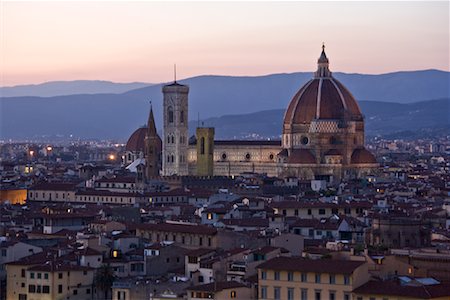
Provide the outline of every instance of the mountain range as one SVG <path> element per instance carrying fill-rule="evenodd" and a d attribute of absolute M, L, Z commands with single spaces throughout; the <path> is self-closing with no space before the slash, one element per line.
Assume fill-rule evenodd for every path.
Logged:
<path fill-rule="evenodd" d="M 72 81 L 53 81 L 40 84 L 21 85 L 8 87 L 0 87 L 0 97 L 12 97 L 31 96 L 48 97 L 78 94 L 91 94 L 110 93 L 117 94 L 144 87 L 152 85 L 151 84 L 139 82 L 127 83 L 118 83 L 109 81 L 93 80 L 76 80 Z"/>
<path fill-rule="evenodd" d="M 46 97 L 34 95 L 15 97 L 6 97 L 3 93 L 0 99 L 0 139 L 19 139 L 61 135 L 88 138 L 98 138 L 126 140 L 135 129 L 145 124 L 149 109 L 149 101 L 152 101 L 157 127 L 161 130 L 162 84 L 153 84 L 137 83 L 145 86 L 136 89 L 132 89 L 122 93 L 111 92 L 100 94 L 92 94 L 88 93 Z M 192 122 L 190 128 L 195 128 L 199 119 L 204 121 L 206 126 L 216 126 L 217 138 L 244 138 L 277 136 L 280 132 L 283 112 L 294 94 L 311 77 L 311 73 L 300 72 L 289 74 L 278 74 L 250 77 L 214 76 L 209 75 L 190 78 L 179 81 L 190 86 L 189 101 L 189 118 Z M 410 130 L 417 127 L 426 128 L 448 127 L 450 72 L 434 70 L 426 70 L 375 75 L 334 73 L 334 76 L 348 88 L 359 102 L 366 117 L 367 133 L 386 134 Z M 72 90 L 68 89 L 63 93 L 68 93 Z"/>

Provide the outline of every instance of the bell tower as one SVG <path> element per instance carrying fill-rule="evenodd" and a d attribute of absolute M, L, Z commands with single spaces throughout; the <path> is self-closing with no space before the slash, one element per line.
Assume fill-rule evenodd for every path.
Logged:
<path fill-rule="evenodd" d="M 178 83 L 175 78 L 174 82 L 163 86 L 162 90 L 163 94 L 163 106 L 164 114 L 163 135 L 162 139 L 163 143 L 163 155 L 162 159 L 163 165 L 163 176 L 179 175 L 180 176 L 188 175 L 188 163 L 187 159 L 188 151 L 188 99 L 189 87 Z"/>
<path fill-rule="evenodd" d="M 202 176 L 213 176 L 214 170 L 214 128 L 210 127 L 211 128 L 204 127 L 200 127 L 196 129 L 197 147 L 197 175 Z"/>
<path fill-rule="evenodd" d="M 157 133 L 154 119 L 153 110 L 150 103 L 150 111 L 148 120 L 147 125 L 147 132 L 145 138 L 145 161 L 146 159 L 145 174 L 147 179 L 159 175 L 160 166 L 159 161 L 159 157 L 161 149 L 159 137 Z"/>

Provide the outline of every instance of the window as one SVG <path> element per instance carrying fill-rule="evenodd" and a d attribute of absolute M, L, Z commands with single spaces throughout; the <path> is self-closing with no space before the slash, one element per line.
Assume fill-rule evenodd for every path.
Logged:
<path fill-rule="evenodd" d="M 126 296 L 126 292 L 124 291 L 118 291 L 117 294 L 117 299 L 120 300 L 125 300 Z"/>
<path fill-rule="evenodd" d="M 288 288 L 287 291 L 287 300 L 294 300 L 294 288 Z"/>
<path fill-rule="evenodd" d="M 25 269 L 21 269 L 21 277 L 24 278 L 26 277 L 25 273 Z"/>
<path fill-rule="evenodd" d="M 301 273 L 301 281 L 303 282 L 307 282 L 307 273 Z"/>
<path fill-rule="evenodd" d="M 180 113 L 180 123 L 184 123 L 184 112 L 183 109 Z"/>
<path fill-rule="evenodd" d="M 201 236 L 199 239 L 199 245 L 202 246 L 203 244 L 203 239 Z"/>
<path fill-rule="evenodd" d="M 350 299 L 350 294 L 346 293 L 344 293 L 344 300 L 350 300 L 351 298 Z"/>
<path fill-rule="evenodd" d="M 91 289 L 87 288 L 89 289 L 86 289 L 86 294 L 91 294 Z"/>
<path fill-rule="evenodd" d="M 332 214 L 338 215 L 338 209 L 336 208 L 332 208 Z"/>
<path fill-rule="evenodd" d="M 43 287 L 42 285 L 42 293 L 49 294 L 50 290 L 48 285 L 44 285 Z"/>
<path fill-rule="evenodd" d="M 263 280 L 267 279 L 267 275 L 266 271 L 261 271 L 261 279 Z"/>
<path fill-rule="evenodd" d="M 329 300 L 336 300 L 335 293 L 336 295 L 335 291 L 330 291 L 329 294 Z"/>
<path fill-rule="evenodd" d="M 267 287 L 265 286 L 261 286 L 260 297 L 258 298 L 263 299 L 267 299 Z"/>
<path fill-rule="evenodd" d="M 308 209 L 308 215 L 312 215 L 312 210 L 310 209 Z"/>
<path fill-rule="evenodd" d="M 42 287 L 39 285 L 37 285 L 36 288 L 36 293 L 42 293 Z"/>
<path fill-rule="evenodd" d="M 58 285 L 58 292 L 60 295 L 63 291 L 63 287 L 60 283 L 60 285 Z"/>
<path fill-rule="evenodd" d="M 22 289 L 23 288 L 25 287 L 25 283 L 23 281 L 21 284 Z"/>
<path fill-rule="evenodd" d="M 336 283 L 335 276 L 336 275 L 330 274 L 329 281 L 330 284 L 335 284 Z"/>
<path fill-rule="evenodd" d="M 308 292 L 308 290 L 306 289 L 301 289 L 301 300 L 307 300 Z"/>
<path fill-rule="evenodd" d="M 274 287 L 274 300 L 280 300 L 281 298 L 281 291 L 280 287 Z"/>
<path fill-rule="evenodd" d="M 320 290 L 316 290 L 315 293 L 315 300 L 321 300 L 321 291 Z"/>
<path fill-rule="evenodd" d="M 30 278 L 33 279 L 35 278 L 35 276 L 34 272 L 31 272 L 30 274 Z"/>
<path fill-rule="evenodd" d="M 230 294 L 230 298 L 236 298 L 236 294 L 237 296 L 236 291 L 231 291 Z"/>
<path fill-rule="evenodd" d="M 344 283 L 345 285 L 349 285 L 350 283 L 350 277 L 347 275 L 345 275 L 344 278 Z"/>
<path fill-rule="evenodd" d="M 320 216 L 321 215 L 325 215 L 325 209 L 321 208 L 320 208 L 318 212 Z"/>
<path fill-rule="evenodd" d="M 310 237 L 314 236 L 314 229 L 309 229 L 308 233 Z"/>
<path fill-rule="evenodd" d="M 205 138 L 203 137 L 201 137 L 200 142 L 200 154 L 205 154 Z"/>
<path fill-rule="evenodd" d="M 48 273 L 44 273 L 44 279 L 49 279 L 49 274 Z"/>
<path fill-rule="evenodd" d="M 63 273 L 58 273 L 58 278 L 61 279 L 63 278 Z"/>
<path fill-rule="evenodd" d="M 320 283 L 321 281 L 321 274 L 317 274 L 319 273 L 315 274 L 315 283 Z"/>
<path fill-rule="evenodd" d="M 293 272 L 288 272 L 287 275 L 288 281 L 293 281 L 294 277 L 294 276 Z"/>
<path fill-rule="evenodd" d="M 29 293 L 35 293 L 36 291 L 36 286 L 34 285 L 29 285 L 28 290 Z"/>
<path fill-rule="evenodd" d="M 17 299 L 22 300 L 27 300 L 27 295 L 25 294 L 19 294 L 19 298 Z"/>
<path fill-rule="evenodd" d="M 280 272 L 279 271 L 275 271 L 274 274 L 274 280 L 280 280 Z"/>
<path fill-rule="evenodd" d="M 73 295 L 77 295 L 78 293 L 77 289 L 74 289 L 73 291 Z"/>
<path fill-rule="evenodd" d="M 1 255 L 5 257 L 7 254 L 7 249 L 2 249 L 1 251 Z"/>
<path fill-rule="evenodd" d="M 203 283 L 204 281 L 204 277 L 203 276 L 199 276 L 198 279 L 199 282 Z"/>
<path fill-rule="evenodd" d="M 351 214 L 351 208 L 344 208 L 344 213 L 347 214 Z"/>
<path fill-rule="evenodd" d="M 299 213 L 298 209 L 295 209 L 294 211 L 294 215 L 297 216 L 299 215 Z"/>
<path fill-rule="evenodd" d="M 168 109 L 168 121 L 169 123 L 173 123 L 174 121 L 174 115 L 173 110 L 171 106 L 169 106 Z"/>

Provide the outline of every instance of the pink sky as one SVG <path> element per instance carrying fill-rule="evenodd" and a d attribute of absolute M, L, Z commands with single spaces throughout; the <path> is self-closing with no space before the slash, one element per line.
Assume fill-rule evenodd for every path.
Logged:
<path fill-rule="evenodd" d="M 94 80 L 161 82 L 173 79 L 173 63 L 177 64 L 179 78 L 208 74 L 229 75 L 259 75 L 285 72 L 314 71 L 321 48 L 321 43 L 325 42 L 331 70 L 337 72 L 376 74 L 404 70 L 436 69 L 449 70 L 449 2 L 247 2 L 122 2 L 7 2 L 1 1 L 0 6 L 1 53 L 0 60 L 0 86 L 7 86 L 61 80 L 90 79 Z"/>

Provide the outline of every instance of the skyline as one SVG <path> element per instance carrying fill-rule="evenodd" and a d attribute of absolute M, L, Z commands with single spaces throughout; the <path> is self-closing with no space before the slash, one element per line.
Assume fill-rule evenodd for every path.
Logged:
<path fill-rule="evenodd" d="M 336 72 L 374 74 L 429 69 L 449 71 L 449 2 L 246 2 L 242 3 L 202 2 L 105 2 L 3 2 L 1 6 L 1 18 L 2 46 L 0 87 L 62 80 L 105 80 L 117 82 L 166 82 L 173 79 L 173 65 L 177 64 L 178 79 L 202 75 L 254 76 L 276 73 L 311 72 L 315 70 L 322 43 L 325 43 L 331 71 Z"/>

